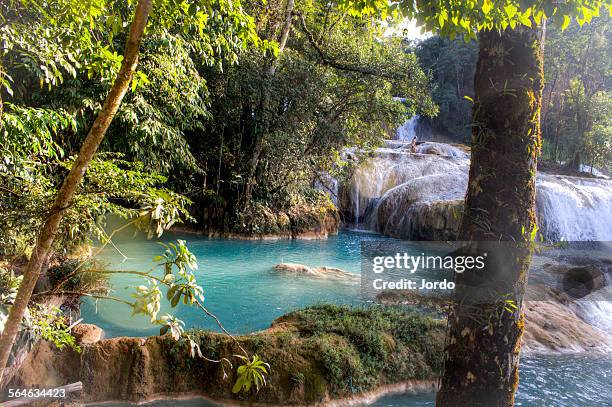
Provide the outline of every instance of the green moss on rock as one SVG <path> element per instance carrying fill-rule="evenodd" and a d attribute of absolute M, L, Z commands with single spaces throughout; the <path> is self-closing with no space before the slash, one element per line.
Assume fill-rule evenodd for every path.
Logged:
<path fill-rule="evenodd" d="M 70 377 L 58 377 L 55 385 L 82 380 L 84 387 L 78 402 L 96 402 L 110 400 L 140 401 L 156 397 L 198 393 L 217 400 L 241 400 L 266 404 L 287 405 L 308 405 L 331 399 L 347 397 L 385 385 L 411 380 L 434 380 L 441 374 L 445 325 L 442 321 L 419 315 L 406 313 L 404 309 L 393 307 L 373 306 L 365 308 L 353 308 L 331 305 L 319 305 L 290 313 L 274 321 L 269 329 L 249 335 L 236 337 L 237 341 L 250 353 L 255 353 L 272 366 L 267 385 L 258 392 L 235 395 L 230 391 L 235 380 L 236 355 L 241 353 L 237 342 L 223 335 L 202 330 L 193 330 L 189 333 L 199 345 L 204 355 L 212 359 L 229 358 L 234 364 L 234 370 L 226 365 L 189 357 L 187 349 L 178 346 L 169 336 L 143 338 L 113 338 L 84 346 L 79 368 L 71 369 Z M 66 352 L 53 351 L 46 355 L 53 360 L 32 361 L 31 371 L 37 371 L 35 364 L 48 366 L 65 364 L 76 357 Z M 31 374 L 21 376 L 21 382 L 12 384 L 22 386 L 34 385 L 44 386 L 47 374 L 36 377 Z"/>

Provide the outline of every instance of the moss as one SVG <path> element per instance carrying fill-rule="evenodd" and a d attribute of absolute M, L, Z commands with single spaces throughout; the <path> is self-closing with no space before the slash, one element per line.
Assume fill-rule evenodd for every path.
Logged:
<path fill-rule="evenodd" d="M 326 399 L 344 397 L 382 385 L 413 379 L 433 380 L 441 374 L 445 325 L 442 321 L 408 312 L 405 308 L 394 306 L 349 307 L 330 305 L 319 305 L 290 313 L 274 321 L 270 329 L 250 335 L 235 337 L 241 346 L 251 353 L 255 353 L 272 366 L 267 385 L 258 392 L 236 395 L 232 394 L 231 387 L 235 380 L 235 369 L 189 357 L 186 348 L 179 346 L 168 336 L 158 338 L 162 354 L 168 368 L 167 376 L 181 382 L 181 389 L 195 388 L 216 399 L 237 399 L 284 405 L 293 404 L 314 404 Z M 237 362 L 233 355 L 241 353 L 235 341 L 223 335 L 203 330 L 195 329 L 188 332 L 208 359 L 226 359 Z"/>
<path fill-rule="evenodd" d="M 304 373 L 305 378 L 304 385 L 304 402 L 309 403 L 316 403 L 322 400 L 326 397 L 327 393 L 328 383 L 322 376 L 319 371 L 308 371 Z"/>
<path fill-rule="evenodd" d="M 335 395 L 343 395 L 366 390 L 388 382 L 397 382 L 410 379 L 425 379 L 437 377 L 441 373 L 443 362 L 444 325 L 441 321 L 409 313 L 404 308 L 376 306 L 364 308 L 354 308 L 332 305 L 321 305 L 294 312 L 277 320 L 296 327 L 309 354 L 320 364 L 324 378 L 329 384 L 331 393 Z"/>
<path fill-rule="evenodd" d="M 283 208 L 272 207 L 264 202 L 257 202 L 238 212 L 232 228 L 233 232 L 249 236 L 274 235 L 284 235 L 295 236 L 306 233 L 319 233 L 336 232 L 339 225 L 339 217 L 337 209 L 328 196 L 315 190 L 312 196 L 296 197 Z"/>

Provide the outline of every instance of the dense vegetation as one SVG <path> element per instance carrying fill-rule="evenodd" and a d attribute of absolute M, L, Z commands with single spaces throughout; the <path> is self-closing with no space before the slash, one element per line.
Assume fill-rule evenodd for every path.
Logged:
<path fill-rule="evenodd" d="M 574 171 L 591 172 L 591 167 L 610 172 L 612 160 L 612 139 L 610 117 L 610 82 L 611 78 L 610 37 L 610 17 L 602 17 L 582 26 L 572 22 L 565 30 L 550 24 L 546 34 L 545 59 L 545 72 L 546 82 L 543 94 L 542 114 L 543 159 L 552 163 L 564 163 Z M 432 76 L 434 87 L 432 96 L 439 108 L 439 114 L 434 118 L 422 118 L 421 130 L 431 136 L 458 142 L 468 142 L 471 134 L 471 101 L 465 97 L 473 98 L 473 84 L 477 55 L 477 45 L 475 41 L 450 40 L 439 36 L 432 36 L 417 44 L 415 51 L 424 70 Z"/>
<path fill-rule="evenodd" d="M 420 380 L 430 382 L 440 375 L 443 367 L 444 322 L 412 313 L 407 308 L 374 306 L 366 308 L 329 305 L 318 305 L 290 313 L 274 321 L 270 330 L 239 338 L 244 347 L 271 362 L 271 377 L 277 385 L 262 389 L 256 400 L 285 404 L 296 402 L 316 403 L 328 397 L 345 397 L 384 385 L 410 380 Z M 217 334 L 197 330 L 190 332 L 201 348 L 211 352 L 215 358 L 232 351 L 219 344 L 227 341 Z M 191 359 L 179 359 L 180 353 L 174 352 L 174 365 L 182 371 L 188 370 L 192 374 L 207 377 L 218 377 L 215 372 Z M 222 385 L 212 391 L 219 393 L 223 391 Z"/>
<path fill-rule="evenodd" d="M 272 47 L 252 47 L 243 51 L 221 46 L 226 27 L 206 26 L 212 43 L 205 45 L 189 26 L 157 30 L 145 39 L 141 52 L 139 70 L 104 142 L 103 150 L 66 221 L 61 235 L 74 241 L 94 231 L 101 235 L 101 214 L 114 213 L 128 217 L 127 209 L 136 209 L 162 198 L 185 219 L 187 200 L 171 193 L 167 187 L 197 203 L 191 209 L 201 229 L 251 233 L 274 232 L 279 216 L 299 217 L 302 212 L 316 212 L 330 203 L 312 187 L 322 171 L 340 170 L 340 152 L 345 145 L 376 146 L 387 135 L 384 129 L 394 127 L 415 112 L 432 115 L 437 110 L 427 95 L 428 82 L 413 53 L 405 53 L 400 39 L 382 37 L 383 25 L 347 17 L 324 3 L 307 1 L 294 6 L 301 17 L 291 27 L 284 52 Z M 109 87 L 126 39 L 116 25 L 108 23 L 96 25 L 95 38 L 111 38 L 111 43 L 90 44 L 101 56 L 88 57 L 68 47 L 57 49 L 53 39 L 59 35 L 67 41 L 75 35 L 61 27 L 44 27 L 38 23 L 43 17 L 34 12 L 21 10 L 25 15 L 2 28 L 4 77 L 8 86 L 3 92 L 2 141 L 3 157 L 1 186 L 8 195 L 2 201 L 4 251 L 29 245 L 41 217 L 94 118 Z M 261 38 L 279 42 L 284 16 L 282 1 L 246 5 Z M 114 175 L 121 172 L 129 174 L 122 182 Z M 114 7 L 118 13 L 125 13 L 119 1 Z M 405 103 L 392 100 L 392 96 L 407 98 Z M 56 242 L 59 247 L 65 247 L 66 238 Z M 267 73 L 272 63 L 276 69 L 273 75 Z M 25 198 L 17 191 L 31 191 Z M 21 29 L 28 23 L 35 29 Z"/>

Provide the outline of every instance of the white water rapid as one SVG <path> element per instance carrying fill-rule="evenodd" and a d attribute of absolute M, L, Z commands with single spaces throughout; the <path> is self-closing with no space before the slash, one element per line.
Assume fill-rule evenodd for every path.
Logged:
<path fill-rule="evenodd" d="M 374 157 L 362 162 L 356 170 L 349 184 L 340 187 L 340 209 L 362 227 L 395 237 L 410 239 L 452 238 L 452 230 L 458 227 L 457 217 L 466 190 L 469 165 L 469 154 L 460 148 L 448 144 L 427 142 L 420 144 L 415 155 L 409 153 L 409 144 L 399 141 L 389 141 L 386 147 L 378 150 Z M 612 241 L 612 180 L 568 176 L 539 173 L 537 179 L 537 210 L 540 232 L 545 239 L 553 241 L 574 240 Z"/>

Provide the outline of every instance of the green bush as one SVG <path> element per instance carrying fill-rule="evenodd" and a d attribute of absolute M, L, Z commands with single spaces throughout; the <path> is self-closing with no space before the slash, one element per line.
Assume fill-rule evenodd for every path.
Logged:
<path fill-rule="evenodd" d="M 84 261 L 77 259 L 63 259 L 57 264 L 49 268 L 47 272 L 52 289 L 60 284 L 62 284 L 61 290 L 88 293 L 98 293 L 107 289 L 108 279 L 108 274 L 97 271 L 104 269 L 99 261 L 91 260 Z"/>

